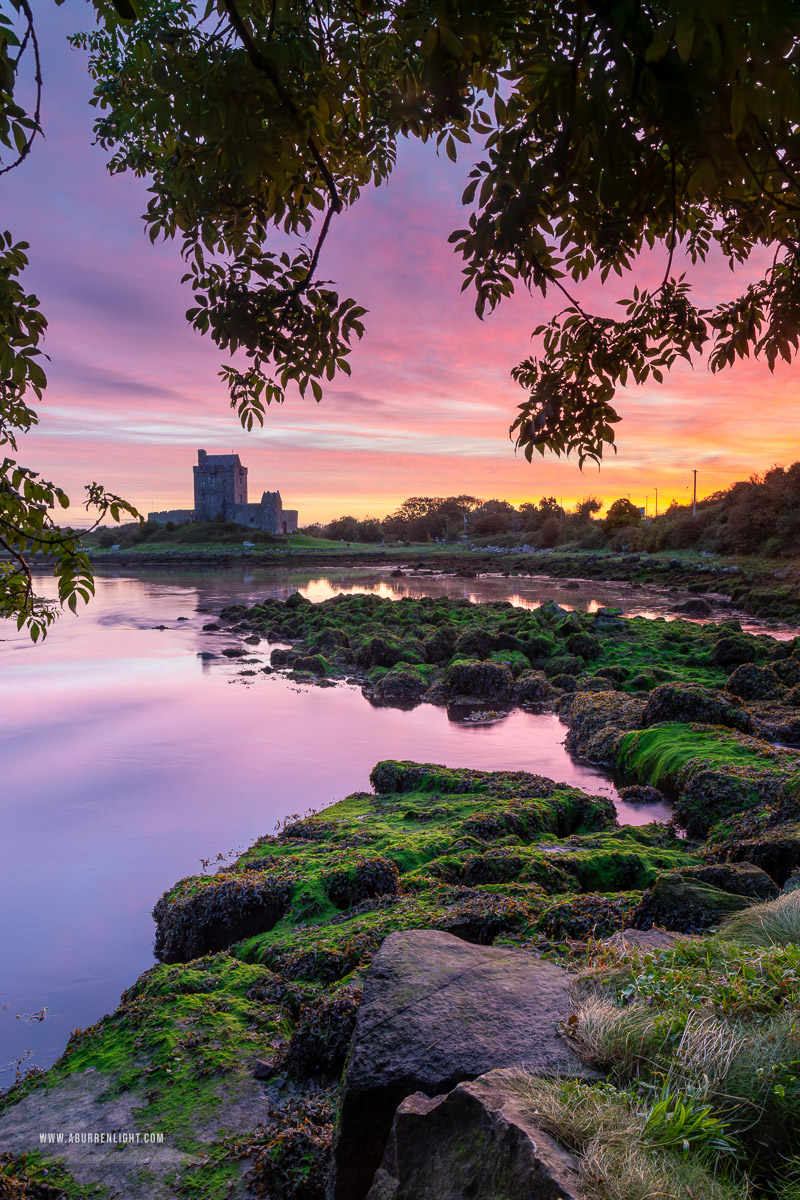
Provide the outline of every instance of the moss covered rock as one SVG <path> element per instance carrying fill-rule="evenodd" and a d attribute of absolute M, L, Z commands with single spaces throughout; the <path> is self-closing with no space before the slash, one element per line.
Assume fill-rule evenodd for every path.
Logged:
<path fill-rule="evenodd" d="M 185 961 L 226 947 L 237 940 L 272 928 L 288 909 L 295 876 L 286 872 L 264 873 L 245 869 L 241 872 L 185 879 L 159 899 L 152 912 L 157 926 L 154 953 L 165 962 Z"/>
<path fill-rule="evenodd" d="M 601 652 L 601 646 L 599 640 L 591 634 L 581 631 L 573 634 L 567 638 L 565 645 L 570 655 L 578 656 L 588 661 L 598 658 Z"/>
<path fill-rule="evenodd" d="M 380 700 L 387 703 L 397 703 L 419 701 L 431 685 L 433 681 L 407 664 L 401 664 L 389 670 L 376 681 L 373 688 L 376 697 Z"/>
<path fill-rule="evenodd" d="M 741 634 L 720 637 L 713 650 L 713 660 L 718 666 L 729 667 L 745 663 L 755 662 L 759 656 L 759 646 L 755 639 Z"/>
<path fill-rule="evenodd" d="M 632 912 L 630 923 L 636 928 L 646 930 L 655 926 L 686 933 L 696 933 L 717 925 L 728 916 L 747 907 L 751 901 L 740 895 L 735 895 L 697 879 L 687 878 L 682 874 L 675 872 L 660 876 Z"/>
<path fill-rule="evenodd" d="M 746 733 L 751 732 L 754 723 L 738 697 L 723 694 L 690 684 L 666 683 L 660 685 L 653 690 L 642 713 L 641 724 L 644 728 L 660 723 L 673 722 L 699 723 L 729 727 Z"/>
<path fill-rule="evenodd" d="M 546 700 L 552 693 L 546 676 L 543 671 L 533 670 L 525 670 L 517 676 L 514 686 L 514 698 L 516 702 L 521 704 L 540 703 Z"/>
<path fill-rule="evenodd" d="M 451 696 L 470 698 L 500 702 L 507 702 L 511 700 L 514 681 L 513 673 L 507 664 L 490 661 L 456 661 L 447 668 L 443 682 Z"/>
<path fill-rule="evenodd" d="M 550 938 L 582 940 L 607 937 L 630 924 L 636 901 L 634 896 L 615 897 L 599 894 L 585 894 L 551 904 L 544 912 L 539 922 L 539 930 Z"/>
<path fill-rule="evenodd" d="M 644 706 L 643 700 L 615 691 L 578 693 L 572 702 L 568 716 L 569 730 L 566 740 L 567 748 L 594 761 L 610 761 L 603 757 L 598 735 L 603 734 L 603 748 L 608 747 L 625 731 L 640 727 Z"/>
<path fill-rule="evenodd" d="M 689 879 L 695 879 L 724 891 L 762 901 L 773 899 L 779 894 L 779 888 L 771 877 L 762 869 L 751 863 L 741 863 L 709 864 L 694 865 L 680 868 L 680 874 Z"/>
<path fill-rule="evenodd" d="M 288 1069 L 294 1076 L 305 1077 L 321 1074 L 339 1074 L 344 1066 L 355 1026 L 362 993 L 360 987 L 351 984 L 339 988 L 329 995 L 323 995 L 302 1007 L 289 1043 L 286 1060 Z"/>
<path fill-rule="evenodd" d="M 739 665 L 731 675 L 726 685 L 727 692 L 746 700 L 766 699 L 778 700 L 785 696 L 787 689 L 778 676 L 770 667 L 762 667 L 752 663 Z"/>
<path fill-rule="evenodd" d="M 324 881 L 328 897 L 337 908 L 346 909 L 367 899 L 379 896 L 394 896 L 400 893 L 400 880 L 398 868 L 392 860 L 379 856 L 360 857 L 353 863 L 328 875 Z"/>

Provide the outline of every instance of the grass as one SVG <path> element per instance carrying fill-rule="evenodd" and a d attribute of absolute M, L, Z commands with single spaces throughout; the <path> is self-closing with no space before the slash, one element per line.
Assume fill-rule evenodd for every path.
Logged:
<path fill-rule="evenodd" d="M 790 892 L 767 904 L 758 905 L 733 916 L 720 932 L 721 938 L 749 949 L 765 947 L 783 947 L 800 952 L 800 892 Z"/>
<path fill-rule="evenodd" d="M 508 1080 L 524 1108 L 537 1124 L 575 1155 L 586 1200 L 686 1200 L 687 1196 L 705 1200 L 743 1200 L 749 1191 L 739 1179 L 727 1181 L 719 1169 L 711 1142 L 720 1135 L 718 1126 L 707 1127 L 703 1136 L 692 1139 L 688 1153 L 658 1145 L 666 1132 L 667 1122 L 653 1119 L 654 1106 L 643 1106 L 629 1093 L 621 1092 L 608 1085 L 543 1079 L 523 1072 L 509 1072 Z M 694 1118 L 691 1129 L 698 1130 L 697 1109 L 690 1105 L 689 1112 Z"/>
<path fill-rule="evenodd" d="M 800 895 L 793 893 L 734 916 L 713 938 L 677 942 L 674 948 L 653 953 L 629 948 L 598 947 L 579 983 L 579 1001 L 566 1030 L 583 1058 L 607 1072 L 613 1085 L 635 1097 L 639 1106 L 659 1095 L 677 1097 L 702 1114 L 710 1139 L 715 1128 L 734 1148 L 739 1165 L 746 1164 L 750 1179 L 739 1181 L 745 1195 L 750 1182 L 762 1196 L 780 1196 L 785 1164 L 800 1155 L 800 1029 L 796 1015 L 800 1006 Z"/>

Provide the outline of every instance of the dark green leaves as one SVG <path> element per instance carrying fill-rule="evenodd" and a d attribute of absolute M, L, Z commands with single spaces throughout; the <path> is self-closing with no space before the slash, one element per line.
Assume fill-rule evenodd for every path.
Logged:
<path fill-rule="evenodd" d="M 319 400 L 326 381 L 346 370 L 353 341 L 362 335 L 362 310 L 316 279 L 331 219 L 391 173 L 399 136 L 434 139 L 443 157 L 457 161 L 459 146 L 479 137 L 483 145 L 462 197 L 471 214 L 451 240 L 464 261 L 464 288 L 474 290 L 477 315 L 484 316 L 521 286 L 545 296 L 563 293 L 567 307 L 539 331 L 543 350 L 511 372 L 528 394 L 511 431 L 527 457 L 547 451 L 597 461 L 614 441 L 619 387 L 662 383 L 676 360 L 708 355 L 714 371 L 752 353 L 773 364 L 794 356 L 800 335 L 800 274 L 794 265 L 800 230 L 800 17 L 797 6 L 748 0 L 682 0 L 675 4 L 614 0 L 614 4 L 478 0 L 470 5 L 410 0 L 326 0 L 322 3 L 227 0 L 141 0 L 137 22 L 109 16 L 111 0 L 95 0 L 102 19 L 100 32 L 76 40 L 90 49 L 99 141 L 112 152 L 111 170 L 131 170 L 152 182 L 146 221 L 151 238 L 180 237 L 195 298 L 188 319 L 221 347 L 248 358 L 222 368 L 233 406 L 248 429 L 293 386 Z M 778 249 L 774 266 L 757 284 L 708 311 L 699 311 L 676 264 L 701 262 L 714 248 L 735 266 L 765 244 Z M 657 279 L 625 301 L 616 319 L 586 311 L 571 289 L 592 277 L 604 284 L 638 269 L 642 253 L 660 253 Z"/>

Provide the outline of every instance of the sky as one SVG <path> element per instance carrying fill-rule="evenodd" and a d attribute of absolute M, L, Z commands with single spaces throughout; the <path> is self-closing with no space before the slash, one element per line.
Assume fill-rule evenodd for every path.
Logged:
<path fill-rule="evenodd" d="M 237 452 L 249 469 L 250 499 L 275 488 L 304 524 L 344 514 L 383 516 L 408 496 L 463 493 L 522 502 L 553 495 L 567 505 L 591 493 L 608 502 L 624 494 L 653 513 L 657 488 L 659 509 L 689 499 L 694 468 L 700 497 L 772 465 L 800 459 L 800 387 L 795 367 L 748 363 L 713 377 L 703 363 L 674 370 L 665 383 L 619 393 L 618 450 L 598 468 L 550 456 L 530 464 L 515 452 L 507 432 L 524 394 L 510 377 L 511 367 L 537 349 L 530 331 L 554 309 L 540 298 L 520 293 L 481 323 L 468 293 L 461 293 L 461 263 L 447 242 L 448 234 L 465 223 L 460 199 L 469 163 L 454 165 L 427 146 L 404 142 L 392 180 L 334 220 L 321 272 L 368 309 L 367 333 L 351 355 L 352 375 L 328 384 L 322 404 L 295 395 L 268 412 L 264 429 L 246 433 L 239 424 L 217 371 L 229 359 L 187 325 L 184 314 L 192 295 L 180 282 L 182 263 L 174 243 L 149 244 L 141 218 L 147 201 L 146 181 L 108 174 L 103 150 L 92 145 L 91 87 L 84 54 L 67 46 L 66 34 L 91 26 L 92 12 L 83 0 L 67 0 L 63 7 L 41 6 L 45 136 L 21 168 L 2 178 L 2 226 L 31 244 L 27 287 L 38 295 L 47 318 L 48 387 L 38 426 L 20 445 L 19 460 L 65 488 L 74 501 L 65 518 L 83 524 L 82 488 L 93 479 L 147 511 L 192 506 L 192 465 L 199 447 L 211 453 Z M 707 264 L 699 287 L 704 303 L 725 296 L 732 285 L 727 264 Z M 609 311 L 617 297 L 630 294 L 634 279 L 601 288 L 595 280 L 583 285 L 583 301 Z M 646 283 L 659 264 L 642 262 L 635 279 Z"/>

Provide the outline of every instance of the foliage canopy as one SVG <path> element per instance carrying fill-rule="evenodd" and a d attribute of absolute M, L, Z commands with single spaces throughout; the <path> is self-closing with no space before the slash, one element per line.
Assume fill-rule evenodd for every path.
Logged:
<path fill-rule="evenodd" d="M 27 626 L 34 641 L 43 636 L 62 604 L 76 610 L 79 600 L 88 601 L 95 588 L 90 563 L 75 532 L 60 528 L 50 513 L 55 507 L 68 508 L 70 501 L 63 490 L 8 455 L 3 448 L 17 452 L 19 438 L 38 424 L 38 415 L 31 402 L 41 401 L 46 382 L 41 344 L 47 325 L 36 296 L 27 292 L 21 279 L 28 264 L 28 243 L 15 242 L 10 231 L 0 232 L 0 449 L 5 453 L 0 463 L 0 618 L 14 618 L 19 628 Z M 40 110 L 42 79 L 38 42 L 29 0 L 2 0 L 0 7 L 0 177 L 23 163 L 41 129 Z M 122 513 L 138 516 L 133 507 L 95 482 L 87 485 L 86 509 L 96 511 L 98 524 L 107 514 L 117 521 Z M 37 597 L 28 558 L 39 551 L 55 561 L 59 603 Z M 15 97 L 26 53 L 31 60 L 34 83 L 34 112 L 27 112 Z"/>
<path fill-rule="evenodd" d="M 481 144 L 463 197 L 469 218 L 452 237 L 481 318 L 518 287 L 564 294 L 565 307 L 537 331 L 543 348 L 511 372 L 527 393 L 511 430 L 525 456 L 549 450 L 598 461 L 613 440 L 618 386 L 662 379 L 674 362 L 705 352 L 714 371 L 750 354 L 789 360 L 797 347 L 800 292 L 797 183 L 800 172 L 800 12 L 790 0 L 681 0 L 669 3 L 611 0 L 177 0 L 101 1 L 101 30 L 75 40 L 90 48 L 99 140 L 111 153 L 111 170 L 132 172 L 152 180 L 146 219 L 151 238 L 179 237 L 195 297 L 188 319 L 226 350 L 244 349 L 249 367 L 224 366 L 232 401 L 246 426 L 263 420 L 266 404 L 283 400 L 290 383 L 320 399 L 323 380 L 348 370 L 352 344 L 363 332 L 364 309 L 316 277 L 331 220 L 393 171 L 399 136 L 432 139 L 453 161 L 468 143 Z M 710 310 L 699 309 L 677 262 L 698 263 L 714 250 L 736 265 L 762 245 L 775 252 L 764 277 Z M 597 271 L 601 280 L 635 271 L 640 253 L 661 248 L 664 261 L 657 286 L 630 286 L 618 320 L 588 312 L 569 289 Z M 295 244 L 292 250 L 267 245 L 278 231 Z"/>

